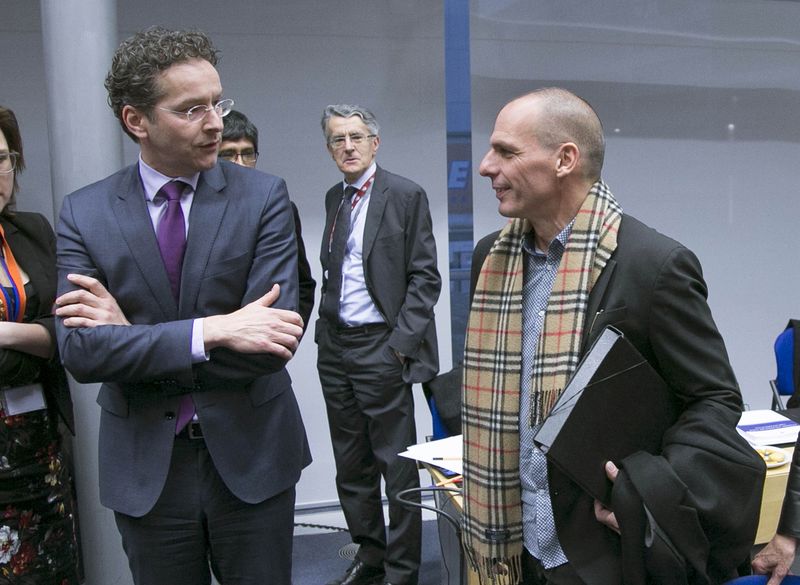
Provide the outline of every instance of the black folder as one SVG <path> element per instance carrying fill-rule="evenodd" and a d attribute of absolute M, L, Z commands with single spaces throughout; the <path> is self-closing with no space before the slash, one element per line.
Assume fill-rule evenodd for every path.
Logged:
<path fill-rule="evenodd" d="M 663 435 L 675 422 L 680 411 L 680 404 L 669 386 L 623 335 L 612 327 L 606 327 L 581 361 L 565 388 L 533 439 L 550 461 L 592 496 L 607 505 L 610 501 L 612 486 L 605 473 L 604 464 L 610 460 L 616 463 L 627 456 L 641 450 L 656 454 L 660 452 Z"/>

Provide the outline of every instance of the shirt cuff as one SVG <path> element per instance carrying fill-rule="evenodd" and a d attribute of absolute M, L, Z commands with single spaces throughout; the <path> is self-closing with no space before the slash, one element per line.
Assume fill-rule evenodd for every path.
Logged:
<path fill-rule="evenodd" d="M 194 319 L 192 327 L 192 338 L 191 343 L 192 363 L 200 363 L 210 360 L 210 354 L 205 351 L 204 342 L 204 338 L 203 319 Z"/>

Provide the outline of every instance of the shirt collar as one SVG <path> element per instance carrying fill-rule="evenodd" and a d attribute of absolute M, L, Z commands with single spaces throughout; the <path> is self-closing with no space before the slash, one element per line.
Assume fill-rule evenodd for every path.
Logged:
<path fill-rule="evenodd" d="M 557 235 L 549 244 L 547 253 L 537 249 L 535 245 L 535 238 L 534 231 L 530 230 L 523 239 L 523 248 L 526 253 L 534 255 L 543 256 L 558 251 L 559 256 L 566 247 L 575 219 L 574 217 Z"/>
<path fill-rule="evenodd" d="M 169 177 L 156 170 L 143 161 L 140 153 L 139 160 L 139 172 L 143 187 L 146 199 L 151 202 L 155 196 L 164 184 L 173 180 L 180 180 L 188 184 L 192 187 L 192 191 L 195 191 L 199 180 L 199 172 L 191 176 Z"/>
<path fill-rule="evenodd" d="M 349 185 L 351 185 L 357 189 L 361 189 L 368 179 L 376 172 L 377 164 L 373 161 L 369 168 L 354 182 L 350 184 L 348 184 L 346 180 L 343 183 L 344 189 Z"/>

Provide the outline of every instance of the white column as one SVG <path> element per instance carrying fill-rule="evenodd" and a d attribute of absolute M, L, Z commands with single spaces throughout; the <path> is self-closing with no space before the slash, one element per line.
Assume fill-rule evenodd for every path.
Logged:
<path fill-rule="evenodd" d="M 47 103 L 54 207 L 57 219 L 64 196 L 74 190 L 111 174 L 122 166 L 122 133 L 107 103 L 103 82 L 110 65 L 111 57 L 118 43 L 116 0 L 41 0 L 43 49 L 47 92 Z M 74 442 L 76 478 L 81 535 L 86 573 L 86 585 L 130 585 L 132 581 L 112 512 L 99 504 L 97 470 L 97 440 L 99 424 L 99 408 L 95 402 L 98 385 L 82 385 L 72 382 L 72 395 L 74 403 L 77 435 Z"/>

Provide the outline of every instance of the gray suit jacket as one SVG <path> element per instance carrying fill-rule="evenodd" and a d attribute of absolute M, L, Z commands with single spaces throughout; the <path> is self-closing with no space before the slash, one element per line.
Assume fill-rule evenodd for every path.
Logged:
<path fill-rule="evenodd" d="M 436 376 L 439 365 L 434 310 L 441 288 L 441 278 L 437 268 L 437 257 L 428 202 L 425 191 L 416 183 L 378 167 L 370 197 L 363 238 L 363 260 L 367 288 L 373 302 L 392 330 L 389 346 L 407 356 L 403 376 L 406 383 L 425 382 Z M 330 232 L 343 192 L 341 181 L 327 192 L 325 200 L 327 218 L 320 258 L 324 275 L 328 262 L 327 236 Z M 317 328 L 327 326 L 323 319 L 317 322 Z M 323 278 L 322 291 L 324 295 L 328 280 Z"/>
<path fill-rule="evenodd" d="M 213 349 L 209 362 L 191 363 L 191 327 L 195 318 L 231 312 L 263 295 L 276 282 L 282 287 L 276 308 L 298 309 L 297 258 L 293 221 L 284 180 L 223 162 L 200 175 L 191 211 L 179 303 L 174 302 L 146 204 L 136 164 L 66 197 L 58 226 L 58 259 L 59 295 L 74 287 L 65 278 L 71 272 L 95 276 L 109 289 L 132 325 L 74 329 L 55 323 L 63 363 L 79 382 L 103 382 L 97 400 L 102 408 L 99 444 L 100 495 L 102 504 L 131 516 L 142 516 L 151 509 L 164 487 L 174 439 L 175 418 L 181 394 L 191 391 L 210 455 L 227 486 L 241 500 L 256 504 L 296 484 L 302 468 L 311 461 L 303 425 L 284 361 L 270 354 L 239 354 L 226 349 Z"/>

